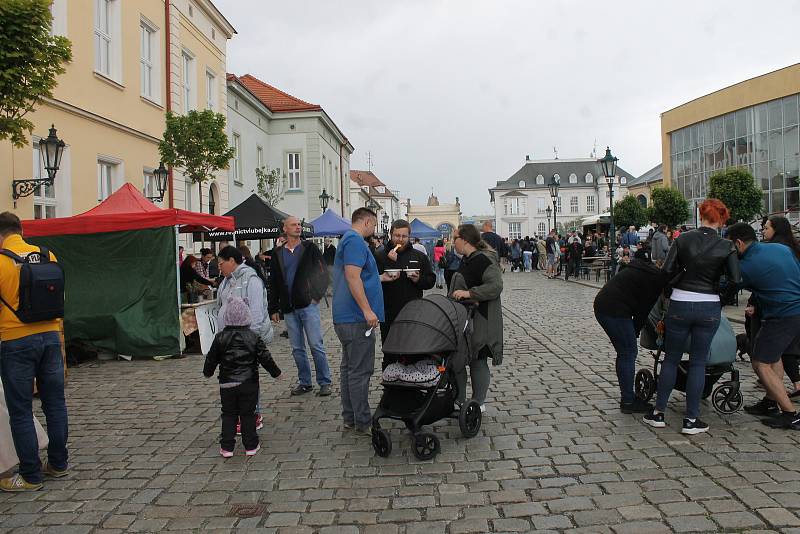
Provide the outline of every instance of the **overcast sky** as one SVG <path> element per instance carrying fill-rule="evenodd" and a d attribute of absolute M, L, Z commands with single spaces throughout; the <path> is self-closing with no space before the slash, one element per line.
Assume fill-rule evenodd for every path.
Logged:
<path fill-rule="evenodd" d="M 554 145 L 560 158 L 588 157 L 596 140 L 599 154 L 609 144 L 625 170 L 637 176 L 661 162 L 660 113 L 694 98 L 726 86 L 800 61 L 799 56 L 800 0 L 761 3 L 749 1 L 632 1 L 376 0 L 268 0 L 214 0 L 238 32 L 228 47 L 228 70 L 237 74 L 249 73 L 304 100 L 320 104 L 355 146 L 350 168 L 366 169 L 368 152 L 372 153 L 374 173 L 403 196 L 422 203 L 433 188 L 443 203 L 459 195 L 464 215 L 491 213 L 487 189 L 517 171 L 528 153 L 534 159 L 552 159 Z"/>

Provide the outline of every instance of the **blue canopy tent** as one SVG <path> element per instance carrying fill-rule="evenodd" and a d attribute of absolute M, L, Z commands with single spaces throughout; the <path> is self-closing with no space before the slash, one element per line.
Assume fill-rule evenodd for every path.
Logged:
<path fill-rule="evenodd" d="M 332 210 L 326 210 L 323 214 L 311 222 L 314 229 L 314 237 L 341 237 L 347 230 L 351 228 L 351 222 L 340 216 Z"/>
<path fill-rule="evenodd" d="M 416 218 L 410 222 L 411 230 L 411 238 L 419 238 L 420 240 L 427 239 L 438 239 L 442 238 L 442 233 L 425 223 Z"/>

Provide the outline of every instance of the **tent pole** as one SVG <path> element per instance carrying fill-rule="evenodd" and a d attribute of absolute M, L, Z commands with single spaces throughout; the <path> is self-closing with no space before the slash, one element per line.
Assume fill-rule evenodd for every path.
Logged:
<path fill-rule="evenodd" d="M 183 355 L 183 351 L 181 348 L 180 338 L 183 334 L 180 324 L 181 314 L 181 298 L 180 275 L 180 268 L 178 264 L 179 252 L 179 245 L 178 241 L 179 235 L 178 226 L 174 226 L 175 244 L 175 264 L 177 295 L 177 312 L 179 316 L 178 326 L 179 330 L 178 335 L 178 344 L 179 354 Z"/>

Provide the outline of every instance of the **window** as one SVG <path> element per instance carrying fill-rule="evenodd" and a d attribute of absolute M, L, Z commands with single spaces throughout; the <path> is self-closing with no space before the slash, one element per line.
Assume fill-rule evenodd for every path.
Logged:
<path fill-rule="evenodd" d="M 577 176 L 575 173 L 571 173 L 569 177 L 569 183 L 573 184 L 577 184 Z"/>
<path fill-rule="evenodd" d="M 544 179 L 543 175 L 539 174 L 536 178 L 536 184 L 539 185 L 544 185 Z"/>
<path fill-rule="evenodd" d="M 101 201 L 106 199 L 114 192 L 115 176 L 117 172 L 118 164 L 108 161 L 98 160 L 98 200 Z"/>
<path fill-rule="evenodd" d="M 509 230 L 508 235 L 509 239 L 521 239 L 521 222 L 513 222 L 509 224 Z"/>
<path fill-rule="evenodd" d="M 188 211 L 193 211 L 193 199 L 192 182 L 190 178 L 186 178 L 184 183 L 185 189 L 184 193 L 185 195 L 185 209 Z"/>
<path fill-rule="evenodd" d="M 536 199 L 537 203 L 537 213 L 544 213 L 546 209 L 545 204 L 545 198 L 540 197 Z"/>
<path fill-rule="evenodd" d="M 184 109 L 184 113 L 189 111 L 195 109 L 195 93 L 193 85 L 194 61 L 193 57 L 188 52 L 184 51 L 182 54 L 182 92 Z"/>
<path fill-rule="evenodd" d="M 562 213 L 562 200 L 560 195 L 558 198 L 557 196 L 557 213 Z"/>
<path fill-rule="evenodd" d="M 287 153 L 288 185 L 288 190 L 299 190 L 301 187 L 300 153 Z"/>
<path fill-rule="evenodd" d="M 595 196 L 593 195 L 589 195 L 586 198 L 587 213 L 595 213 Z"/>
<path fill-rule="evenodd" d="M 570 201 L 570 213 L 578 213 L 579 211 L 579 207 L 578 196 L 571 196 Z M 577 181 L 577 176 L 576 179 Z"/>
<path fill-rule="evenodd" d="M 94 30 L 95 52 L 95 70 L 100 73 L 110 77 L 112 74 L 111 70 L 112 54 L 112 5 L 115 0 L 95 0 L 95 19 Z"/>
<path fill-rule="evenodd" d="M 509 199 L 505 199 L 505 203 L 506 203 L 508 207 L 506 215 L 525 215 L 525 199 L 516 197 Z"/>
<path fill-rule="evenodd" d="M 157 34 L 155 29 L 145 21 L 141 21 L 140 25 L 141 43 L 141 95 L 151 100 L 156 100 L 159 91 L 158 74 L 158 70 L 159 60 Z"/>
<path fill-rule="evenodd" d="M 234 182 L 238 183 L 242 183 L 242 165 L 241 156 L 242 158 L 241 149 L 241 138 L 239 134 L 233 133 L 233 144 L 234 154 L 232 166 L 232 171 Z"/>
<path fill-rule="evenodd" d="M 67 36 L 67 0 L 53 0 L 50 6 L 51 14 L 53 18 L 50 31 L 51 35 Z"/>
<path fill-rule="evenodd" d="M 155 176 L 152 170 L 145 170 L 143 173 L 143 179 L 144 183 L 143 190 L 143 195 L 146 197 L 154 197 L 158 196 L 158 190 L 156 182 Z"/>
<path fill-rule="evenodd" d="M 538 231 L 539 235 L 544 235 L 546 232 L 546 226 L 544 222 L 539 222 L 538 225 Z"/>
<path fill-rule="evenodd" d="M 518 185 L 520 188 L 524 188 L 525 186 L 525 182 L 524 180 L 520 180 L 518 184 Z"/>
<path fill-rule="evenodd" d="M 52 218 L 56 217 L 56 200 L 55 185 L 44 185 L 37 187 L 34 191 L 34 218 L 39 219 Z M 46 171 L 44 171 L 41 154 L 37 145 L 33 150 L 33 179 L 39 179 L 46 178 Z"/>
<path fill-rule="evenodd" d="M 264 165 L 264 154 L 263 147 L 259 145 L 257 145 L 257 166 L 260 170 Z"/>
<path fill-rule="evenodd" d="M 206 97 L 207 95 L 206 109 L 215 110 L 216 90 L 216 76 L 211 71 L 206 71 Z"/>
<path fill-rule="evenodd" d="M 587 173 L 585 176 L 585 183 L 593 183 L 594 179 L 592 174 L 591 173 Z"/>

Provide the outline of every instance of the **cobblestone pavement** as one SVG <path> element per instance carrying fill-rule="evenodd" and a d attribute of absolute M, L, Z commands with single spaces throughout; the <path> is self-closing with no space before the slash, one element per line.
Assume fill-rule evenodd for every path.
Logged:
<path fill-rule="evenodd" d="M 223 531 L 352 533 L 575 532 L 648 533 L 702 531 L 800 532 L 800 434 L 768 429 L 746 413 L 721 418 L 704 402 L 703 417 L 711 424 L 711 432 L 688 439 L 679 433 L 683 394 L 675 394 L 668 415 L 669 427 L 658 432 L 642 424 L 636 416 L 619 413 L 611 347 L 594 321 L 590 305 L 597 289 L 522 273 L 505 275 L 506 361 L 495 369 L 486 417 L 479 436 L 466 441 L 451 422 L 434 425 L 442 441 L 442 453 L 432 462 L 415 461 L 405 432 L 393 426 L 394 450 L 388 459 L 375 458 L 368 438 L 343 430 L 339 415 L 338 387 L 330 398 L 288 396 L 291 381 L 275 382 L 262 373 L 262 403 L 266 419 L 260 455 L 246 460 L 240 447 L 232 460 L 218 457 L 219 408 L 216 382 L 202 378 L 200 357 L 163 361 L 91 363 L 72 370 L 68 387 L 72 473 L 65 479 L 47 481 L 43 492 L 0 496 L 0 531 L 13 532 Z M 280 366 L 292 377 L 296 375 L 285 338 L 278 338 L 272 349 Z M 328 320 L 325 338 L 334 369 L 339 365 L 339 348 Z M 746 401 L 758 397 L 747 363 L 742 365 Z M 242 511 L 247 518 L 230 513 L 235 505 L 256 505 Z M 377 377 L 373 382 L 372 401 L 377 403 L 380 393 Z M 642 352 L 640 364 L 650 364 L 650 357 Z"/>

